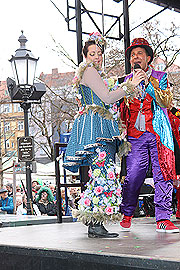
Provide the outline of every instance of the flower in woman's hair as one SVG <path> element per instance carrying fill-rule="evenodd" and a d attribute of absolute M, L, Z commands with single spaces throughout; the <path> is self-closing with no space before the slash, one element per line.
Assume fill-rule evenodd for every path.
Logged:
<path fill-rule="evenodd" d="M 84 204 L 87 206 L 90 206 L 91 202 L 89 198 L 87 198 L 84 200 Z"/>
<path fill-rule="evenodd" d="M 105 159 L 106 155 L 106 152 L 104 151 L 100 152 L 99 151 L 98 159 L 101 160 Z"/>
<path fill-rule="evenodd" d="M 112 179 L 110 180 L 115 179 L 115 173 L 113 171 L 109 171 L 107 175 L 108 179 Z"/>
<path fill-rule="evenodd" d="M 94 32 L 90 34 L 89 37 L 88 41 L 94 40 L 95 41 L 97 45 L 104 46 L 106 46 L 106 41 L 104 37 L 98 32 Z"/>
<path fill-rule="evenodd" d="M 95 194 L 97 195 L 101 194 L 104 190 L 105 189 L 101 186 L 97 186 L 96 188 L 95 186 Z"/>
<path fill-rule="evenodd" d="M 112 215 L 113 213 L 113 207 L 109 206 L 107 207 L 106 207 L 105 211 L 107 215 Z"/>

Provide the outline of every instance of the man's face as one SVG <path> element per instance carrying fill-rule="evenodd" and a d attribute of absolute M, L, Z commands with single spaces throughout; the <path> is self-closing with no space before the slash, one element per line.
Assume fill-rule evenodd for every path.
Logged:
<path fill-rule="evenodd" d="M 11 189 L 10 186 L 6 186 L 6 188 L 10 193 Z"/>
<path fill-rule="evenodd" d="M 132 68 L 133 68 L 135 64 L 139 64 L 141 67 L 141 69 L 146 70 L 148 65 L 148 61 L 149 62 L 151 58 L 147 53 L 145 49 L 140 47 L 135 47 L 137 48 L 132 49 L 130 56 L 130 63 Z"/>
<path fill-rule="evenodd" d="M 0 195 L 3 200 L 7 198 L 8 196 L 8 192 L 4 192 L 0 194 Z"/>
<path fill-rule="evenodd" d="M 32 183 L 32 188 L 35 188 L 38 184 L 38 182 L 34 181 Z"/>

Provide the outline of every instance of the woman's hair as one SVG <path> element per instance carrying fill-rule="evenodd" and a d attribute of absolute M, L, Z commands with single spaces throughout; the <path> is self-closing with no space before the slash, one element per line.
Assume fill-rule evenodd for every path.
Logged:
<path fill-rule="evenodd" d="M 39 191 L 38 192 L 36 200 L 38 202 L 41 198 L 42 193 L 45 192 L 49 195 L 48 196 L 47 198 L 49 202 L 53 202 L 54 201 L 54 197 L 51 190 L 47 187 L 41 187 Z"/>
<path fill-rule="evenodd" d="M 104 52 L 104 46 L 98 46 L 100 45 L 96 43 L 95 40 L 89 40 L 87 41 L 86 41 L 82 51 L 85 57 L 87 57 L 88 49 L 88 47 L 92 45 L 97 45 L 101 50 L 103 54 Z"/>

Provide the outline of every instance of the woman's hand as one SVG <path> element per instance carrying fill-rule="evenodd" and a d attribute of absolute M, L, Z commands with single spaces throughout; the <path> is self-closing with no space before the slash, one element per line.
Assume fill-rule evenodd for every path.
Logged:
<path fill-rule="evenodd" d="M 147 75 L 144 70 L 140 69 L 136 69 L 134 72 L 133 77 L 131 82 L 135 87 L 139 85 L 141 81 L 144 81 L 146 86 L 148 83 L 148 79 Z"/>

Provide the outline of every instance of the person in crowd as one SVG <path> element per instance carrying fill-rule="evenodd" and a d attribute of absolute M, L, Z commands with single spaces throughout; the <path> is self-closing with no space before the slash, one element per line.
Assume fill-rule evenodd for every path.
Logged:
<path fill-rule="evenodd" d="M 18 185 L 16 187 L 16 193 L 21 193 L 22 191 L 21 187 Z"/>
<path fill-rule="evenodd" d="M 19 215 L 27 215 L 27 197 L 25 193 L 24 193 L 22 197 L 22 202 L 17 208 L 16 214 Z M 33 215 L 40 216 L 41 216 L 41 212 L 39 210 L 38 206 L 36 204 L 32 203 L 33 213 Z"/>
<path fill-rule="evenodd" d="M 118 123 L 114 120 L 113 115 L 109 110 L 108 104 L 113 103 L 125 96 L 131 98 L 135 97 L 139 91 L 136 87 L 145 78 L 144 74 L 136 73 L 132 81 L 124 83 L 112 91 L 110 91 L 109 84 L 105 85 L 106 76 L 102 70 L 103 55 L 106 42 L 103 36 L 99 33 L 91 33 L 83 48 L 83 53 L 85 58 L 85 62 L 81 63 L 73 80 L 74 86 L 78 91 L 77 95 L 79 110 L 72 129 L 70 139 L 67 148 L 64 163 L 64 167 L 73 172 L 77 172 L 78 168 L 82 165 L 90 166 L 89 174 L 90 180 L 87 184 L 87 188 L 81 196 L 79 203 L 79 207 L 78 211 L 74 212 L 74 217 L 78 217 L 84 224 L 88 226 L 88 237 L 111 238 L 117 237 L 118 233 L 109 233 L 103 225 L 104 221 L 116 221 L 120 219 L 119 206 L 121 202 L 121 185 L 117 176 L 114 163 L 117 144 L 119 144 L 119 155 L 127 154 L 129 150 L 129 144 L 124 140 L 125 136 L 125 130 L 120 122 Z"/>
<path fill-rule="evenodd" d="M 7 183 L 6 186 L 7 191 L 8 189 L 8 197 L 13 197 L 13 187 L 11 183 Z"/>
<path fill-rule="evenodd" d="M 14 207 L 13 203 L 13 199 L 12 197 L 8 197 L 8 190 L 6 188 L 2 188 L 1 190 L 0 188 L 0 212 L 2 212 L 2 211 L 7 213 L 8 214 L 13 214 Z"/>
<path fill-rule="evenodd" d="M 17 192 L 16 195 L 16 208 L 15 208 L 17 212 L 18 205 L 19 207 L 21 205 L 23 201 L 22 200 L 22 194 L 19 192 Z"/>
<path fill-rule="evenodd" d="M 35 189 L 36 186 L 40 184 L 39 183 L 37 180 L 33 180 L 32 183 L 32 189 Z"/>
<path fill-rule="evenodd" d="M 76 187 L 72 187 L 70 188 L 69 197 L 69 204 L 71 208 L 76 209 L 76 202 L 78 194 L 77 193 L 77 188 Z"/>
<path fill-rule="evenodd" d="M 54 202 L 54 198 L 51 190 L 47 187 L 41 187 L 41 188 L 38 192 L 38 194 L 36 198 L 36 203 L 40 212 L 41 212 L 41 216 L 42 215 L 54 216 L 57 215 L 57 208 L 55 203 Z"/>
<path fill-rule="evenodd" d="M 55 200 L 56 200 L 56 190 L 55 185 L 51 184 L 50 183 L 49 187 L 52 192 L 53 195 Z"/>
<path fill-rule="evenodd" d="M 165 72 L 155 71 L 150 65 L 153 59 L 153 51 L 148 42 L 143 38 L 135 38 L 126 51 L 126 56 L 130 63 L 133 72 L 126 77 L 125 81 L 131 82 L 137 73 L 141 74 L 144 78 L 138 86 L 141 92 L 139 96 L 131 101 L 126 99 L 121 104 L 121 117 L 127 127 L 128 140 L 131 144 L 131 152 L 127 155 L 126 160 L 127 175 L 124 182 L 123 189 L 123 198 L 121 206 L 121 210 L 124 215 L 120 224 L 123 229 L 128 231 L 131 227 L 131 220 L 136 207 L 140 190 L 145 178 L 149 163 L 149 154 L 151 159 L 155 191 L 154 203 L 155 201 L 156 231 L 161 232 L 174 233 L 179 232 L 179 228 L 174 225 L 170 220 L 172 213 L 172 203 L 173 181 L 176 177 L 175 166 L 174 145 L 171 125 L 168 116 L 167 109 L 172 101 L 172 94 L 168 86 L 167 75 Z"/>
<path fill-rule="evenodd" d="M 70 198 L 70 194 L 69 189 L 61 188 L 61 193 L 62 207 L 62 211 L 63 215 L 68 216 L 72 216 L 72 209 L 73 209 Z"/>
<path fill-rule="evenodd" d="M 33 180 L 32 183 L 32 191 L 33 201 L 36 201 L 36 196 L 37 198 L 38 191 L 41 187 L 41 186 L 37 180 Z"/>

